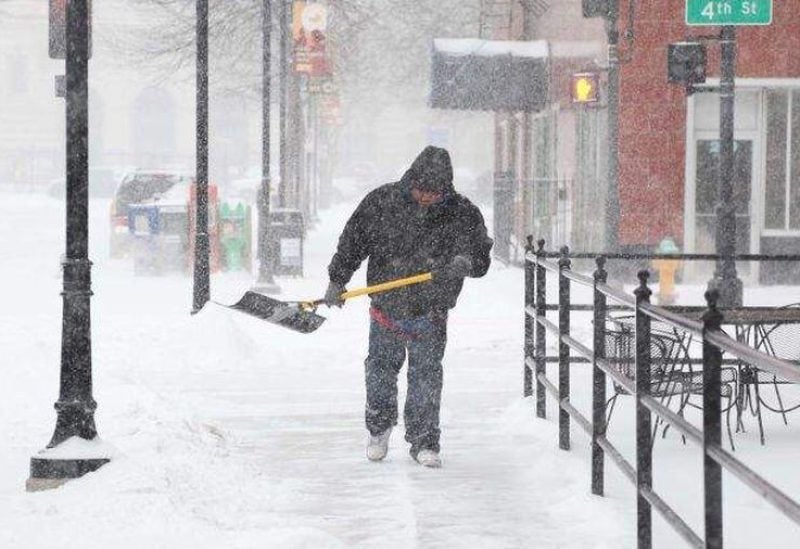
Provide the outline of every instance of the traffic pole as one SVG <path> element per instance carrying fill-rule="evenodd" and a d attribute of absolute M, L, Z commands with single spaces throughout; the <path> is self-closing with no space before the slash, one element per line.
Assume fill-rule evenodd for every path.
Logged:
<path fill-rule="evenodd" d="M 210 298 L 210 253 L 208 227 L 208 71 L 208 0 L 197 0 L 196 7 L 196 173 L 196 191 L 196 222 L 193 301 L 192 314 L 199 312 Z"/>
<path fill-rule="evenodd" d="M 736 265 L 733 257 L 736 252 L 736 205 L 734 201 L 733 185 L 735 154 L 734 131 L 735 97 L 736 26 L 723 26 L 721 32 L 721 70 L 720 93 L 720 155 L 718 175 L 716 214 L 716 254 L 720 257 L 717 262 L 714 278 L 709 282 L 709 289 L 716 289 L 720 294 L 719 307 L 737 307 L 743 304 L 743 285 L 737 274 Z"/>
<path fill-rule="evenodd" d="M 606 21 L 608 48 L 608 128 L 607 188 L 605 215 L 606 247 L 606 253 L 618 252 L 619 242 L 618 238 L 620 214 L 619 183 L 619 111 L 620 77 L 619 36 L 618 26 L 619 14 L 619 0 L 609 0 L 609 12 Z"/>

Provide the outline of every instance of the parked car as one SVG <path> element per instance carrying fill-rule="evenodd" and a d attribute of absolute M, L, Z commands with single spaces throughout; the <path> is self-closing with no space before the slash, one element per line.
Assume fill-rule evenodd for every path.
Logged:
<path fill-rule="evenodd" d="M 188 183 L 179 182 L 175 184 L 167 191 L 137 203 L 128 204 L 128 223 L 135 274 L 161 274 L 168 271 L 188 271 L 190 265 L 189 254 L 190 247 L 189 243 L 190 229 L 189 200 L 190 192 Z"/>
<path fill-rule="evenodd" d="M 117 188 L 110 207 L 110 254 L 112 258 L 121 258 L 129 253 L 131 241 L 131 236 L 129 226 L 129 209 L 132 204 L 141 204 L 164 194 L 171 190 L 176 184 L 191 185 L 192 177 L 188 175 L 170 172 L 148 171 L 136 171 L 125 175 Z"/>

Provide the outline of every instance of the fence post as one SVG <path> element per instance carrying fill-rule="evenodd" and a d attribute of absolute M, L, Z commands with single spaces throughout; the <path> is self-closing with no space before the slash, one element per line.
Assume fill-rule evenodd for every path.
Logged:
<path fill-rule="evenodd" d="M 559 361 L 559 447 L 564 450 L 570 450 L 570 418 L 568 412 L 561 407 L 561 401 L 570 399 L 570 347 L 560 338 L 570 334 L 570 280 L 564 276 L 564 272 L 571 269 L 571 261 L 569 257 L 569 248 L 565 245 L 561 250 L 561 256 L 558 263 L 559 267 Z"/>
<path fill-rule="evenodd" d="M 542 419 L 546 418 L 546 391 L 544 386 L 539 380 L 539 375 L 546 375 L 546 332 L 544 326 L 535 321 L 535 368 L 536 390 L 536 403 L 537 417 Z M 535 296 L 536 304 L 535 308 L 537 316 L 546 317 L 546 283 L 547 271 L 539 262 L 544 260 L 545 250 L 544 251 L 545 241 L 541 238 L 537 243 L 537 249 L 535 253 L 537 257 L 537 263 L 535 271 L 536 289 L 536 294 Z"/>
<path fill-rule="evenodd" d="M 636 392 L 635 399 L 636 421 L 637 495 L 637 519 L 638 549 L 650 549 L 652 545 L 652 517 L 651 506 L 643 496 L 642 491 L 650 491 L 652 484 L 651 412 L 641 401 L 639 397 L 650 394 L 651 378 L 650 319 L 639 307 L 643 304 L 649 304 L 652 292 L 647 285 L 650 274 L 646 269 L 638 272 L 639 285 L 634 292 L 636 299 L 636 324 L 635 339 L 636 353 L 635 364 Z"/>
<path fill-rule="evenodd" d="M 703 325 L 703 436 L 704 458 L 705 539 L 707 548 L 718 549 L 723 548 L 722 501 L 722 474 L 720 465 L 708 455 L 708 447 L 719 447 L 721 443 L 721 398 L 720 394 L 722 351 L 706 340 L 705 333 L 719 331 L 724 317 L 717 307 L 719 296 L 718 290 L 710 290 L 704 294 L 709 308 L 702 317 Z"/>
<path fill-rule="evenodd" d="M 599 437 L 606 435 L 606 376 L 604 371 L 597 366 L 597 359 L 606 359 L 606 347 L 605 328 L 607 312 L 607 297 L 597 289 L 598 284 L 605 284 L 607 280 L 607 273 L 605 269 L 606 260 L 603 256 L 596 258 L 596 269 L 594 273 L 594 285 L 593 326 L 594 333 L 593 344 L 593 382 L 592 405 L 593 412 L 592 421 L 592 451 L 591 474 L 591 490 L 593 494 L 602 496 L 604 492 L 604 452 L 597 442 Z"/>
<path fill-rule="evenodd" d="M 533 358 L 533 351 L 534 347 L 533 336 L 533 326 L 534 322 L 529 313 L 529 308 L 533 309 L 535 298 L 535 270 L 536 266 L 534 262 L 530 261 L 528 254 L 534 253 L 533 236 L 530 234 L 527 238 L 527 244 L 525 248 L 524 267 L 525 284 L 524 297 L 524 354 L 523 371 L 524 375 L 523 384 L 523 396 L 528 397 L 533 394 L 532 383 L 532 371 L 527 361 Z"/>

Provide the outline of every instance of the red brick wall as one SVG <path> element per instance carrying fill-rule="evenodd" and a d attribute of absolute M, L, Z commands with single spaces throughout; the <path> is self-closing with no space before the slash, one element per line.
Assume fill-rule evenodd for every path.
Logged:
<path fill-rule="evenodd" d="M 686 98 L 683 88 L 666 83 L 666 48 L 668 43 L 683 40 L 687 35 L 717 33 L 714 27 L 687 27 L 684 23 L 685 0 L 668 0 L 659 2 L 636 2 L 635 39 L 630 62 L 624 64 L 621 71 L 620 148 L 620 201 L 621 205 L 620 240 L 621 245 L 656 245 L 664 236 L 673 236 L 681 240 L 683 235 Z M 800 77 L 800 0 L 774 0 L 774 22 L 771 26 L 742 28 L 737 32 L 738 44 L 737 77 L 784 78 Z M 719 75 L 719 47 L 709 43 L 709 71 L 711 75 Z M 623 13 L 622 26 L 627 21 Z"/>

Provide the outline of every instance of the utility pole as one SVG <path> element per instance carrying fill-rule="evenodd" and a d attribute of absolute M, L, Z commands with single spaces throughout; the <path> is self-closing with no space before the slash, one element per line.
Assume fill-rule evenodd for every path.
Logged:
<path fill-rule="evenodd" d="M 269 258 L 276 252 L 272 248 L 269 237 L 271 178 L 271 141 L 270 137 L 271 121 L 271 49 L 272 27 L 272 0 L 263 0 L 262 16 L 262 178 L 258 206 L 259 223 L 258 248 L 259 264 L 258 279 L 254 290 L 267 294 L 275 294 L 280 292 L 280 287 L 275 283 Z"/>
<path fill-rule="evenodd" d="M 280 76 L 279 111 L 280 120 L 279 155 L 279 176 L 280 180 L 279 195 L 279 207 L 283 208 L 287 207 L 287 194 L 289 190 L 288 177 L 288 167 L 287 134 L 288 130 L 287 103 L 289 90 L 288 81 L 289 44 L 290 40 L 289 33 L 291 21 L 291 8 L 288 0 L 279 0 L 281 8 L 279 16 L 280 42 L 280 56 L 279 69 Z"/>
<path fill-rule="evenodd" d="M 619 245 L 620 200 L 619 195 L 619 110 L 620 76 L 619 35 L 618 27 L 619 13 L 619 0 L 609 0 L 608 4 L 609 10 L 606 20 L 606 27 L 608 46 L 608 118 L 607 122 L 608 130 L 607 189 L 605 215 L 606 251 L 610 253 L 618 251 Z"/>
<path fill-rule="evenodd" d="M 720 296 L 719 303 L 720 307 L 734 307 L 741 306 L 743 301 L 743 285 L 737 274 L 735 262 L 733 258 L 736 252 L 736 206 L 733 195 L 734 159 L 735 68 L 736 60 L 736 27 L 728 25 L 721 28 L 721 70 L 720 93 L 720 156 L 718 176 L 716 213 L 716 253 L 719 257 L 714 277 L 709 283 L 709 289 L 718 289 Z"/>
<path fill-rule="evenodd" d="M 88 258 L 88 108 L 89 0 L 70 0 L 66 5 L 66 176 L 67 183 L 66 202 L 66 254 L 62 263 L 63 273 L 63 293 L 61 361 L 59 399 L 55 404 L 57 419 L 55 430 L 47 449 L 54 448 L 74 436 L 84 440 L 94 440 L 97 435 L 94 414 L 97 405 L 92 396 L 92 368 L 90 312 L 91 284 L 91 263 Z M 46 450 L 31 459 L 30 474 L 26 487 L 30 491 L 54 488 L 69 480 L 96 470 L 109 461 L 107 457 L 85 457 L 69 459 L 50 458 Z"/>
<path fill-rule="evenodd" d="M 619 0 L 582 0 L 582 8 L 583 16 L 588 18 L 599 17 L 604 18 L 607 37 L 608 54 L 607 127 L 607 189 L 605 209 L 605 230 L 606 252 L 612 253 L 618 251 L 619 245 L 620 200 L 619 195 L 619 123 L 620 71 L 619 36 L 618 24 L 620 12 L 619 7 Z"/>
<path fill-rule="evenodd" d="M 193 314 L 199 312 L 210 298 L 210 273 L 208 221 L 208 110 L 209 106 L 208 87 L 208 0 L 197 0 L 196 7 L 196 148 L 196 227 L 194 271 Z"/>
<path fill-rule="evenodd" d="M 533 203 L 533 196 L 525 196 L 528 194 L 534 195 L 534 189 L 532 183 L 533 175 L 531 171 L 532 162 L 531 157 L 533 145 L 532 142 L 532 116 L 531 111 L 527 110 L 522 113 L 522 124 L 521 128 L 522 136 L 522 170 L 521 177 L 522 183 L 521 192 L 523 196 L 524 212 L 525 219 L 533 221 L 534 213 L 531 207 Z M 535 12 L 532 5 L 526 1 L 522 1 L 521 4 L 523 11 L 523 17 L 522 40 L 531 42 L 534 38 L 534 24 Z"/>

